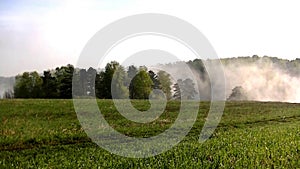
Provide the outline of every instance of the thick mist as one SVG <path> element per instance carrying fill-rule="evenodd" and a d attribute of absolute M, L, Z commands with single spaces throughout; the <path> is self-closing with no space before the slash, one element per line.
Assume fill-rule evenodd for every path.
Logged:
<path fill-rule="evenodd" d="M 268 57 L 260 57 L 255 56 L 251 57 L 244 57 L 225 59 L 221 59 L 223 66 L 224 74 L 226 81 L 226 85 L 225 90 L 227 99 L 232 94 L 232 90 L 236 87 L 241 87 L 243 90 L 246 96 L 241 98 L 247 98 L 247 100 L 264 101 L 270 101 L 291 102 L 300 103 L 300 61 L 299 59 L 291 61 Z M 207 60 L 202 62 L 206 70 L 209 70 L 210 75 L 199 71 L 198 67 L 193 66 L 196 64 L 190 64 L 193 62 L 188 62 L 189 65 L 196 78 L 193 80 L 196 80 L 200 95 L 200 100 L 210 100 L 211 90 L 210 81 L 214 81 L 214 83 L 223 83 L 218 79 L 221 75 L 214 72 L 214 68 L 216 60 Z M 183 78 L 187 76 L 187 72 L 183 66 L 184 62 L 177 62 L 179 63 L 165 65 L 161 67 L 169 72 Z"/>
<path fill-rule="evenodd" d="M 241 86 L 245 91 L 249 100 L 266 101 L 296 102 L 300 102 L 300 77 L 294 75 L 286 69 L 283 69 L 281 66 L 266 59 L 260 59 L 252 63 L 237 62 L 232 62 L 224 66 L 224 70 L 227 81 L 227 90 L 230 95 L 230 90 L 237 86 Z"/>
<path fill-rule="evenodd" d="M 0 77 L 0 98 L 3 98 L 4 97 L 4 93 L 8 91 L 13 91 L 14 86 L 15 82 L 15 78 L 13 77 Z"/>

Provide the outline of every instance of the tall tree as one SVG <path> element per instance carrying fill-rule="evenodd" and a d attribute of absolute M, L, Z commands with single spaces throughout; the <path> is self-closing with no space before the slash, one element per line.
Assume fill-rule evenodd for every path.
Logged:
<path fill-rule="evenodd" d="M 31 90 L 30 88 L 30 97 L 33 98 L 41 98 L 42 96 L 42 87 L 43 81 L 39 74 L 35 71 L 30 73 L 30 82 L 31 80 L 30 86 Z"/>
<path fill-rule="evenodd" d="M 153 83 L 153 84 L 152 88 L 155 89 L 161 89 L 161 85 L 159 80 L 157 74 L 151 70 L 149 71 L 148 72 L 148 73 Z"/>
<path fill-rule="evenodd" d="M 63 66 L 60 68 L 56 68 L 56 72 L 55 73 L 58 83 L 59 97 L 67 99 L 72 98 L 72 84 L 74 69 L 73 65 L 68 64 L 67 66 Z"/>
<path fill-rule="evenodd" d="M 136 75 L 138 73 L 138 69 L 133 65 L 132 65 L 128 67 L 127 72 L 127 80 L 125 85 L 126 85 L 129 90 L 129 86 L 131 82 L 131 81 Z"/>
<path fill-rule="evenodd" d="M 146 70 L 143 69 L 142 68 L 132 80 L 129 87 L 130 97 L 132 99 L 149 99 L 149 96 L 152 90 L 153 83 L 149 75 Z"/>
<path fill-rule="evenodd" d="M 105 85 L 104 78 L 104 71 L 100 71 L 100 72 L 96 74 L 95 85 L 95 87 L 96 97 L 101 99 L 105 98 L 104 83 Z"/>
<path fill-rule="evenodd" d="M 166 97 L 168 100 L 171 99 L 172 96 L 171 91 L 171 87 L 172 83 L 170 78 L 170 74 L 166 73 L 168 72 L 163 71 L 159 71 L 157 74 L 158 78 L 156 79 L 158 80 L 160 85 L 159 85 L 161 90 L 163 91 L 166 96 Z"/>
<path fill-rule="evenodd" d="M 111 90 L 111 85 L 113 76 L 116 70 L 119 66 L 119 63 L 115 61 L 111 61 L 113 62 L 107 63 L 107 64 L 104 71 L 103 76 L 101 83 L 102 83 L 101 88 L 99 90 L 103 98 L 108 99 L 112 99 Z"/>
<path fill-rule="evenodd" d="M 136 74 L 138 73 L 138 70 L 134 65 L 130 65 L 132 66 L 129 66 L 127 71 L 128 77 L 129 79 L 133 79 Z"/>
<path fill-rule="evenodd" d="M 58 85 L 57 82 L 56 78 L 52 75 L 51 71 L 47 70 L 49 71 L 44 71 L 42 79 L 43 81 L 42 87 L 43 95 L 44 98 L 58 98 L 59 94 L 58 92 L 57 85 Z"/>
<path fill-rule="evenodd" d="M 188 78 L 183 81 L 182 96 L 183 99 L 191 100 L 195 99 L 197 92 L 195 89 L 195 85 L 192 79 Z"/>
<path fill-rule="evenodd" d="M 117 67 L 113 76 L 112 82 L 111 85 L 111 91 L 114 97 L 114 99 L 122 99 L 129 98 L 129 94 L 128 89 L 126 86 L 127 80 L 128 78 L 126 73 L 124 67 L 120 65 L 120 66 Z"/>
<path fill-rule="evenodd" d="M 42 79 L 37 72 L 25 72 L 21 75 L 16 76 L 16 83 L 14 87 L 14 94 L 16 98 L 38 98 L 42 97 L 42 83 L 43 83 Z"/>
<path fill-rule="evenodd" d="M 195 99 L 196 97 L 197 91 L 196 91 L 194 82 L 189 78 L 188 78 L 183 81 L 182 80 L 182 79 L 177 80 L 177 82 L 178 83 L 174 84 L 174 96 L 173 94 L 174 99 L 191 100 Z"/>
<path fill-rule="evenodd" d="M 173 85 L 174 91 L 173 98 L 176 100 L 181 100 L 181 93 L 180 86 L 182 86 L 183 82 L 182 83 L 182 79 L 178 79 L 177 81 L 178 82 Z"/>
<path fill-rule="evenodd" d="M 29 72 L 25 72 L 21 75 L 17 75 L 15 79 L 16 82 L 14 88 L 15 98 L 30 98 L 31 82 L 30 78 L 30 74 Z"/>
<path fill-rule="evenodd" d="M 201 59 L 196 59 L 192 61 L 189 61 L 187 62 L 188 66 L 194 69 L 194 71 L 195 69 L 198 74 L 199 72 L 199 75 L 200 79 L 205 80 L 209 80 L 207 79 L 208 75 L 206 71 L 206 69 Z"/>

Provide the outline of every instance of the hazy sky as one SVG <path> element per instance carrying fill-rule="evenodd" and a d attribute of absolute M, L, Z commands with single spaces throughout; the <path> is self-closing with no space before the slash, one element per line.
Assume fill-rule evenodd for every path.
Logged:
<path fill-rule="evenodd" d="M 114 0 L 115 1 L 107 0 L 98 1 L 90 0 L 81 1 L 71 0 L 44 0 L 36 1 L 30 0 L 26 1 L 6 0 L 1 0 L 0 3 L 0 76 L 8 76 L 15 75 L 24 71 L 41 71 L 48 68 L 53 68 L 70 63 L 75 65 L 82 49 L 88 40 L 99 30 L 106 25 L 118 19 L 135 14 L 146 13 L 160 13 L 172 15 L 188 21 L 195 26 L 206 36 L 213 46 L 220 57 L 251 56 L 255 54 L 262 56 L 264 55 L 273 56 L 290 59 L 300 58 L 300 6 L 297 0 L 288 0 L 284 1 L 270 0 L 250 0 L 246 1 L 236 0 L 189 0 L 185 1 L 179 0 L 154 0 L 148 1 L 140 0 L 136 1 Z"/>

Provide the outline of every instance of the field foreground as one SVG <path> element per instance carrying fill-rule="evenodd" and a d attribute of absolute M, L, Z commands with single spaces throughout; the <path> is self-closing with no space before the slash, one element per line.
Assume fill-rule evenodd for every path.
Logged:
<path fill-rule="evenodd" d="M 300 168 L 300 104 L 265 102 L 227 102 L 221 122 L 211 138 L 202 144 L 197 142 L 209 108 L 209 102 L 201 102 L 197 120 L 186 138 L 171 150 L 154 157 L 137 159 L 123 157 L 112 154 L 98 146 L 89 139 L 81 127 L 74 110 L 72 100 L 0 100 L 0 128 L 1 132 L 0 139 L 0 168 Z M 173 124 L 177 117 L 180 104 L 174 101 L 168 103 L 165 112 L 155 121 L 145 124 L 135 123 L 124 118 L 116 110 L 111 100 L 99 100 L 98 104 L 105 118 L 114 129 L 128 136 L 135 137 L 150 137 L 160 134 Z M 132 101 L 133 105 L 140 110 L 148 110 L 149 104 L 144 101 Z"/>

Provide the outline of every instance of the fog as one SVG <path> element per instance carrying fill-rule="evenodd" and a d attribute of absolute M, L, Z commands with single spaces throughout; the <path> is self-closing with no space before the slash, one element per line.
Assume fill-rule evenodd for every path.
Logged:
<path fill-rule="evenodd" d="M 265 59 L 260 59 L 252 63 L 231 62 L 224 66 L 224 70 L 227 81 L 227 85 L 226 89 L 229 95 L 232 89 L 237 86 L 241 86 L 246 92 L 249 100 L 266 101 L 296 102 L 300 103 L 300 77 L 295 75 L 287 69 L 283 69 L 280 65 L 274 63 L 269 60 Z"/>
<path fill-rule="evenodd" d="M 225 85 L 226 99 L 230 96 L 234 87 L 241 86 L 245 92 L 246 96 L 248 100 L 263 101 L 270 101 L 291 102 L 300 103 L 300 75 L 299 77 L 300 68 L 296 66 L 292 68 L 287 65 L 290 61 L 278 59 L 275 61 L 268 57 L 258 58 L 251 58 L 240 58 L 222 59 L 225 80 Z M 214 73 L 215 60 L 208 60 L 204 62 L 206 67 L 205 69 L 210 71 L 210 77 L 206 74 L 201 73 L 193 67 L 189 66 L 196 78 L 193 79 L 199 90 L 200 98 L 202 100 L 210 100 L 211 96 L 211 85 L 210 81 L 212 81 L 218 85 L 224 84 L 224 82 L 220 81 L 222 75 Z M 160 68 L 165 70 L 171 74 L 175 74 L 183 79 L 188 76 L 188 73 L 183 66 L 185 62 L 178 62 L 174 64 L 160 65 Z M 221 91 L 213 91 L 217 93 Z"/>
<path fill-rule="evenodd" d="M 5 92 L 8 91 L 12 91 L 14 86 L 15 81 L 14 77 L 0 77 L 0 98 L 3 98 Z"/>

